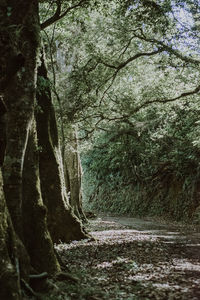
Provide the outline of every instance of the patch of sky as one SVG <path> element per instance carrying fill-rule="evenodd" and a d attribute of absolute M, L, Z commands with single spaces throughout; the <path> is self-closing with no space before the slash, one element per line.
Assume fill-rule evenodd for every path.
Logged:
<path fill-rule="evenodd" d="M 186 28 L 191 29 L 194 25 L 194 20 L 192 15 L 193 14 L 189 12 L 187 8 L 183 7 L 179 7 L 175 6 L 173 10 L 174 11 L 174 15 L 178 21 L 177 26 L 178 29 L 182 30 L 184 26 L 184 28 Z"/>
<path fill-rule="evenodd" d="M 129 11 L 133 9 L 133 5 L 130 5 L 128 8 Z"/>
<path fill-rule="evenodd" d="M 131 75 L 128 77 L 128 81 L 131 82 L 133 81 L 133 77 Z"/>
<path fill-rule="evenodd" d="M 182 2 L 177 6 L 178 5 L 173 5 L 173 11 L 171 15 L 171 17 L 175 19 L 176 21 L 176 27 L 178 31 L 178 40 L 175 36 L 172 40 L 173 48 L 174 48 L 181 51 L 187 52 L 190 56 L 192 54 L 199 53 L 200 51 L 200 50 L 197 45 L 198 45 L 198 41 L 197 38 L 194 33 L 193 29 L 195 25 L 195 21 L 192 13 L 187 5 L 187 4 Z"/>

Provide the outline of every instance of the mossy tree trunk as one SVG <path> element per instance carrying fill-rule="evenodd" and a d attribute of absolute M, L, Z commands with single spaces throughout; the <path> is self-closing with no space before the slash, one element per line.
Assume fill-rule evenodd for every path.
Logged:
<path fill-rule="evenodd" d="M 65 177 L 67 189 L 67 191 L 70 195 L 70 204 L 72 207 L 76 216 L 81 219 L 84 221 L 82 222 L 87 222 L 87 219 L 84 213 L 82 206 L 82 191 L 81 187 L 82 171 L 81 163 L 79 154 L 78 149 L 78 142 L 77 131 L 76 127 L 69 124 L 68 125 L 67 132 L 68 142 L 65 148 Z"/>
<path fill-rule="evenodd" d="M 6 129 L 6 143 L 5 140 L 5 134 L 0 134 L 4 147 L 0 150 L 2 167 L 2 174 L 3 178 L 0 177 L 0 235 L 1 239 L 0 252 L 1 267 L 0 281 L 1 285 L 0 294 L 0 299 L 20 299 L 20 277 L 28 281 L 28 274 L 33 271 L 37 273 L 44 270 L 50 272 L 55 272 L 59 271 L 59 265 L 55 257 L 53 246 L 47 227 L 45 215 L 45 209 L 43 205 L 40 190 L 40 185 L 37 158 L 37 141 L 34 126 L 34 116 L 36 89 L 37 67 L 38 53 L 40 45 L 40 29 L 38 13 L 38 1 L 34 0 L 24 1 L 9 0 L 9 14 L 8 12 L 8 2 L 1 0 L 0 23 L 0 67 L 1 71 L 0 88 L 1 97 L 6 107 L 6 118 L 1 116 L 1 127 Z"/>
<path fill-rule="evenodd" d="M 3 188 L 3 181 L 2 174 L 0 168 L 0 242 L 0 287 L 0 299 L 17 300 L 21 298 L 20 287 L 20 276 L 18 268 L 19 263 L 21 258 L 25 260 L 27 257 L 25 253 L 24 257 L 20 254 L 20 247 L 19 241 L 17 237 L 13 228 L 11 219 L 6 205 Z M 28 263 L 27 266 L 23 271 L 28 275 L 29 270 Z"/>
<path fill-rule="evenodd" d="M 0 299 L 20 299 L 20 280 L 19 275 L 17 271 L 17 266 L 19 262 L 17 237 L 13 228 L 12 223 L 7 207 L 5 200 L 5 197 L 3 189 L 3 181 L 2 172 L 1 168 L 4 160 L 5 145 L 6 141 L 5 132 L 5 122 L 6 108 L 2 98 L 0 98 L 0 267 Z"/>
<path fill-rule="evenodd" d="M 33 124 L 30 131 L 24 160 L 23 177 L 23 200 L 22 204 L 24 237 L 24 243 L 28 252 L 30 256 L 32 265 L 37 271 L 42 272 L 46 271 L 51 274 L 53 274 L 60 270 L 60 268 L 55 255 L 52 242 L 47 226 L 47 210 L 43 203 L 40 189 L 39 168 L 39 160 L 37 144 L 37 134 L 36 129 L 35 120 L 33 120 Z"/>
<path fill-rule="evenodd" d="M 4 100 L 7 107 L 6 132 L 7 138 L 5 155 L 3 167 L 4 187 L 6 200 L 14 227 L 21 239 L 23 235 L 22 222 L 22 213 L 21 209 L 22 203 L 22 174 L 24 158 L 29 131 L 32 121 L 34 109 L 34 104 L 36 80 L 36 65 L 37 53 L 39 45 L 39 27 L 37 7 L 37 1 L 31 1 L 25 2 L 12 0 L 9 5 L 12 9 L 12 13 L 9 17 L 3 16 L 5 22 L 1 28 L 2 34 L 5 39 L 5 48 L 8 47 L 7 53 L 4 53 L 4 60 L 5 68 L 3 85 L 4 91 Z M 7 10 L 7 6 L 5 6 L 5 11 Z"/>
<path fill-rule="evenodd" d="M 63 106 L 62 100 L 56 92 L 56 99 L 57 97 L 58 107 L 58 113 L 60 121 L 61 150 L 61 154 L 64 166 L 64 174 L 67 193 L 69 196 L 69 201 L 74 213 L 78 218 L 84 222 L 88 222 L 82 208 L 82 202 L 81 179 L 82 176 L 81 171 L 81 164 L 79 155 L 78 150 L 78 145 L 77 132 L 75 126 L 73 126 L 71 122 L 66 122 L 65 108 Z M 64 72 L 68 72 L 66 63 L 65 54 L 65 50 L 56 43 L 55 45 L 56 49 L 57 72 L 60 73 Z M 56 85 L 56 80 L 54 80 L 54 85 Z M 53 74 L 56 75 L 55 69 Z M 68 99 L 63 99 L 66 101 Z"/>
<path fill-rule="evenodd" d="M 48 87 L 44 91 L 37 99 L 44 113 L 38 115 L 37 121 L 38 137 L 42 151 L 39 158 L 35 120 L 36 96 L 38 60 L 38 54 L 40 50 L 40 27 L 37 0 L 8 0 L 0 0 L 1 4 L 0 17 L 0 90 L 1 104 L 0 117 L 0 125 L 1 129 L 0 138 L 2 142 L 0 152 L 1 171 L 0 176 L 0 262 L 1 266 L 0 275 L 0 299 L 21 299 L 20 288 L 20 278 L 28 282 L 30 272 L 36 272 L 47 271 L 55 274 L 60 268 L 55 256 L 51 235 L 55 242 L 72 240 L 86 237 L 80 222 L 71 212 L 70 206 L 65 197 L 66 193 L 61 178 L 62 163 L 58 163 L 59 151 L 59 146 L 55 116 Z M 39 70 L 40 76 L 47 80 L 47 75 L 43 59 Z M 44 205 L 42 196 L 47 204 L 47 211 Z M 47 227 L 47 214 L 49 227 Z"/>
<path fill-rule="evenodd" d="M 57 126 L 56 121 L 54 108 L 52 104 L 50 86 L 47 74 L 47 70 L 45 64 L 44 56 L 42 55 L 41 59 L 42 63 L 38 70 L 38 92 L 37 96 L 38 110 L 36 118 L 37 124 L 38 139 L 40 151 L 40 159 L 39 159 L 42 196 L 47 207 L 48 211 L 47 218 L 49 231 L 54 242 L 58 243 L 59 241 L 68 242 L 73 239 L 76 240 L 86 238 L 87 234 L 85 233 L 81 223 L 73 213 L 67 197 L 64 177 L 62 157 L 60 151 Z"/>

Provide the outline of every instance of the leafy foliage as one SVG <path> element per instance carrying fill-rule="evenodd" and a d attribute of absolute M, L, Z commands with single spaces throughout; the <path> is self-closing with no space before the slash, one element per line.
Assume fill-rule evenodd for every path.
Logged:
<path fill-rule="evenodd" d="M 199 205 L 198 194 L 199 170 L 199 104 L 199 43 L 198 18 L 200 10 L 198 1 L 156 1 L 145 0 L 141 1 L 129 1 L 91 2 L 91 6 L 81 6 L 81 11 L 69 10 L 67 19 L 59 20 L 53 30 L 48 29 L 50 56 L 49 68 L 53 67 L 54 75 L 52 79 L 59 101 L 57 108 L 62 133 L 67 132 L 68 123 L 78 123 L 80 138 L 87 141 L 82 144 L 82 157 L 84 172 L 84 182 L 85 200 L 92 207 L 121 213 L 144 214 L 167 214 L 178 219 L 192 217 Z M 66 139 L 63 134 L 62 142 L 66 143 Z"/>
<path fill-rule="evenodd" d="M 113 128 L 112 134 L 108 133 L 102 134 L 96 138 L 95 145 L 91 150 L 85 152 L 82 159 L 85 172 L 85 189 L 87 193 L 85 196 L 89 206 L 98 210 L 109 210 L 116 213 L 123 213 L 137 215 L 153 214 L 154 215 L 167 215 L 176 219 L 191 218 L 195 212 L 196 206 L 198 202 L 198 189 L 200 169 L 199 162 L 200 149 L 196 140 L 199 130 L 199 108 L 195 108 L 193 104 L 185 101 L 184 105 L 170 105 L 164 108 L 156 106 L 137 114 L 135 121 L 134 128 L 126 127 L 120 128 Z"/>

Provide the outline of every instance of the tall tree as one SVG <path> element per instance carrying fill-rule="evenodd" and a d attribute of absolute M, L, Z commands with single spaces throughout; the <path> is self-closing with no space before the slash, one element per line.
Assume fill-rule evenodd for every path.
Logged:
<path fill-rule="evenodd" d="M 71 205 L 76 216 L 84 222 L 87 222 L 87 220 L 83 210 L 82 201 L 82 169 L 79 151 L 78 144 L 78 132 L 76 126 L 74 126 L 68 123 L 67 128 L 65 131 L 66 132 L 67 142 L 65 149 L 65 176 L 67 192 L 68 192 L 70 199 L 70 205 Z"/>
<path fill-rule="evenodd" d="M 24 281 L 28 282 L 30 273 L 38 273 L 44 271 L 54 274 L 60 270 L 55 254 L 51 237 L 47 225 L 48 210 L 46 210 L 42 197 L 45 193 L 43 188 L 41 193 L 39 166 L 39 152 L 35 122 L 37 75 L 38 64 L 40 49 L 40 30 L 48 24 L 41 24 L 39 19 L 38 0 L 32 0 L 27 2 L 11 0 L 7 2 L 3 0 L 0 3 L 0 29 L 1 79 L 0 83 L 1 103 L 0 117 L 1 121 L 1 128 L 6 128 L 6 135 L 1 130 L 1 153 L 2 175 L 0 179 L 0 224 L 1 246 L 0 250 L 2 265 L 0 277 L 1 284 L 0 295 L 1 299 L 21 299 L 20 283 Z M 85 233 L 81 229 L 81 224 L 71 213 L 70 207 L 63 203 L 59 209 L 61 216 L 66 209 L 65 217 L 59 225 L 64 233 L 58 238 L 54 229 L 53 239 L 62 241 L 86 237 Z M 57 165 L 56 181 L 57 187 L 57 198 L 61 197 L 60 182 L 60 176 Z M 48 102 L 51 118 L 50 123 L 45 123 L 46 126 L 55 126 L 55 120 L 53 120 L 53 110 L 50 102 Z M 60 11 L 61 2 L 57 0 L 57 11 L 56 16 L 62 17 L 66 14 Z M 54 131 L 46 138 L 53 138 Z M 51 174 L 44 173 L 45 178 Z M 52 166 L 56 164 L 53 159 Z M 51 20 L 49 24 L 57 20 Z M 49 200 L 45 199 L 45 205 Z M 50 116 L 47 111 L 47 118 Z"/>
<path fill-rule="evenodd" d="M 25 153 L 27 148 L 27 143 L 33 124 L 34 116 L 35 94 L 36 87 L 37 55 L 39 47 L 40 35 L 40 27 L 38 13 L 38 5 L 37 1 L 29 1 L 28 3 L 12 1 L 9 2 L 9 6 L 5 1 L 1 1 L 1 72 L 2 76 L 1 87 L 1 92 L 7 109 L 6 114 L 6 145 L 5 154 L 3 160 L 3 180 L 1 177 L 1 187 L 3 182 L 4 192 L 1 191 L 1 207 L 4 208 L 4 193 L 6 202 L 11 218 L 10 220 L 5 207 L 5 219 L 1 219 L 3 233 L 2 240 L 9 255 L 13 272 L 10 272 L 9 265 L 2 271 L 1 276 L 2 281 L 1 296 L 10 295 L 10 299 L 16 299 L 20 298 L 20 277 L 24 280 L 28 280 L 28 274 L 33 271 L 38 272 L 35 262 L 42 263 L 42 259 L 38 252 L 33 260 L 32 254 L 27 252 L 24 241 L 25 237 L 23 227 L 23 213 L 22 209 L 23 203 L 22 189 L 24 162 Z M 33 169 L 33 179 L 32 183 L 33 193 L 33 201 L 28 208 L 31 212 L 33 207 L 42 206 L 38 201 L 39 193 L 34 194 L 34 191 L 39 189 L 37 177 L 37 164 Z M 46 229 L 45 214 L 40 214 L 35 222 L 40 223 L 41 218 L 45 224 L 40 228 L 41 231 L 39 235 L 43 241 L 40 245 L 41 248 L 46 247 L 46 242 L 45 233 Z M 51 252 L 52 271 L 58 271 L 59 267 L 53 249 L 53 245 L 50 239 L 47 249 Z M 17 275 L 18 280 L 9 291 L 8 286 Z M 48 262 L 43 265 L 44 269 L 48 269 Z M 32 140 L 36 148 L 36 138 Z M 12 234 L 12 239 L 5 239 Z M 7 283 L 4 285 L 6 277 Z M 29 236 L 29 239 L 34 238 Z M 24 259 L 27 262 L 23 263 Z"/>
<path fill-rule="evenodd" d="M 47 76 L 47 70 L 45 65 L 44 56 L 41 59 L 41 64 L 38 70 L 38 91 L 37 95 L 38 111 L 36 114 L 38 138 L 38 144 L 41 150 L 39 155 L 40 159 L 40 175 L 43 200 L 48 210 L 48 225 L 53 241 L 57 243 L 60 241 L 67 242 L 73 239 L 79 239 L 87 237 L 82 228 L 81 224 L 75 216 L 72 211 L 68 200 L 65 186 L 64 171 L 63 163 L 59 143 L 58 132 L 54 109 L 51 98 L 50 83 Z"/>

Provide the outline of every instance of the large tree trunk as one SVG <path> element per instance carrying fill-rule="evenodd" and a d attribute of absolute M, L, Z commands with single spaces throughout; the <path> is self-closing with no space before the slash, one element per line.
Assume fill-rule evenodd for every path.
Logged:
<path fill-rule="evenodd" d="M 0 89 L 4 101 L 6 105 L 6 119 L 0 125 L 4 127 L 6 120 L 6 147 L 4 156 L 4 147 L 0 152 L 3 172 L 4 192 L 1 185 L 0 230 L 2 239 L 0 249 L 0 259 L 5 258 L 5 275 L 3 272 L 1 279 L 5 284 L 3 291 L 7 292 L 10 296 L 6 297 L 0 297 L 2 299 L 17 299 L 20 297 L 19 276 L 28 280 L 28 274 L 32 271 L 34 266 L 36 273 L 45 270 L 52 272 L 59 271 L 59 267 L 53 251 L 53 245 L 47 230 L 45 215 L 45 210 L 40 195 L 40 188 L 38 167 L 37 163 L 36 138 L 33 126 L 35 103 L 38 51 L 40 44 L 40 29 L 38 13 L 38 5 L 37 0 L 22 1 L 10 0 L 9 5 L 12 14 L 8 14 L 8 2 L 1 0 L 0 23 L 0 68 L 1 72 Z M 5 135 L 0 135 L 2 140 L 5 141 Z M 11 267 L 6 272 L 7 265 Z M 6 206 L 4 203 L 4 194 L 5 196 Z M 25 247 L 27 247 L 28 255 Z M 35 244 L 33 240 L 35 237 Z"/>
<path fill-rule="evenodd" d="M 5 122 L 6 108 L 2 98 L 0 98 L 0 299 L 20 299 L 20 279 L 19 270 L 16 269 L 19 264 L 19 260 L 18 249 L 19 242 L 13 228 L 11 219 L 6 205 L 4 193 L 3 188 L 3 181 L 1 168 L 4 160 L 4 156 L 6 140 L 5 135 Z M 25 253 L 24 258 L 28 256 Z"/>
<path fill-rule="evenodd" d="M 17 239 L 15 233 L 13 229 L 11 220 L 6 206 L 3 189 L 3 181 L 1 172 L 0 168 L 0 242 L 1 240 L 0 247 L 0 299 L 5 299 L 16 300 L 20 299 L 20 288 L 19 275 L 17 271 L 16 267 L 18 263 L 18 257 L 16 249 Z"/>
<path fill-rule="evenodd" d="M 67 145 L 66 144 L 65 155 L 65 177 L 67 189 L 67 191 L 70 195 L 70 204 L 72 207 L 76 216 L 81 219 L 82 219 L 83 222 L 87 222 L 87 220 L 82 207 L 82 191 L 81 187 L 82 171 L 81 163 L 79 154 L 78 149 L 78 143 L 77 130 L 75 126 L 69 125 L 68 124 L 67 135 L 69 141 Z"/>
<path fill-rule="evenodd" d="M 40 176 L 43 200 L 48 210 L 48 227 L 53 241 L 57 243 L 60 241 L 64 242 L 68 242 L 71 240 L 77 240 L 88 237 L 87 236 L 83 229 L 80 221 L 75 216 L 72 211 L 67 198 L 63 170 L 63 164 L 59 146 L 58 133 L 54 109 L 51 98 L 51 94 L 47 72 L 43 55 L 42 58 L 42 63 L 38 70 L 38 91 L 37 100 L 39 108 L 36 118 L 37 124 L 38 139 L 40 151 Z"/>
<path fill-rule="evenodd" d="M 4 16 L 5 23 L 1 30 L 3 38 L 5 38 L 5 47 L 8 46 L 7 53 L 3 53 L 4 63 L 7 67 L 4 72 L 5 76 L 1 86 L 4 90 L 4 98 L 7 108 L 7 129 L 6 133 L 7 137 L 5 157 L 3 167 L 4 187 L 6 200 L 15 230 L 20 237 L 23 237 L 21 204 L 22 206 L 22 174 L 24 158 L 29 131 L 32 121 L 34 109 L 34 104 L 36 81 L 36 66 L 37 54 L 39 43 L 39 25 L 37 5 L 37 1 L 17 1 L 11 0 L 9 5 L 12 9 L 12 13 L 9 18 Z M 7 11 L 7 5 L 4 10 Z"/>
<path fill-rule="evenodd" d="M 46 211 L 42 201 L 42 195 L 48 207 L 48 220 L 50 232 L 55 242 L 84 238 L 86 236 L 79 221 L 71 212 L 69 204 L 65 196 L 66 192 L 61 179 L 59 167 L 62 163 L 58 164 L 59 149 L 54 110 L 47 89 L 38 99 L 44 114 L 39 114 L 38 135 L 42 150 L 40 157 L 40 173 L 39 175 L 37 137 L 34 120 L 34 115 L 36 100 L 37 65 L 40 43 L 40 29 L 38 13 L 38 0 L 32 0 L 26 1 L 22 0 L 0 0 L 0 74 L 0 95 L 5 103 L 2 107 L 0 115 L 1 120 L 0 127 L 4 129 L 0 133 L 0 137 L 3 146 L 0 150 L 0 162 L 2 166 L 2 178 L 0 173 L 0 263 L 1 267 L 0 274 L 0 299 L 20 299 L 20 279 L 28 280 L 28 275 L 33 271 L 39 272 L 44 271 L 55 273 L 60 269 L 54 253 L 52 241 L 47 228 Z M 43 60 L 40 69 L 46 72 Z M 1 119 L 6 110 L 6 120 Z M 6 123 L 6 135 L 3 133 Z M 42 194 L 40 190 L 40 182 L 42 187 Z"/>
<path fill-rule="evenodd" d="M 75 127 L 69 121 L 66 125 L 63 111 L 62 102 L 56 92 L 56 96 L 58 103 L 59 108 L 58 112 L 60 120 L 61 145 L 61 150 L 62 158 L 64 165 L 64 173 L 65 181 L 67 192 L 69 196 L 71 206 L 75 215 L 84 222 L 88 222 L 82 208 L 82 202 L 81 179 L 82 176 L 81 171 L 81 164 L 79 155 L 78 150 L 78 145 L 77 132 Z M 62 73 L 63 72 L 67 72 L 67 67 L 65 59 L 65 50 L 58 46 L 57 41 L 55 45 L 56 47 L 56 60 L 57 64 L 58 72 Z M 72 56 L 73 57 L 75 53 L 73 53 Z M 54 81 L 54 86 L 56 83 Z"/>
<path fill-rule="evenodd" d="M 47 222 L 46 218 L 47 212 L 46 207 L 44 207 L 42 199 L 40 190 L 39 169 L 38 150 L 37 145 L 37 136 L 35 122 L 34 120 L 31 128 L 27 145 L 27 148 L 24 161 L 23 178 L 23 203 L 22 207 L 23 217 L 24 241 L 27 250 L 30 256 L 32 265 L 37 271 L 42 272 L 46 271 L 49 273 L 53 274 L 60 270 L 59 265 L 55 256 L 53 246 L 50 235 L 47 228 Z"/>

